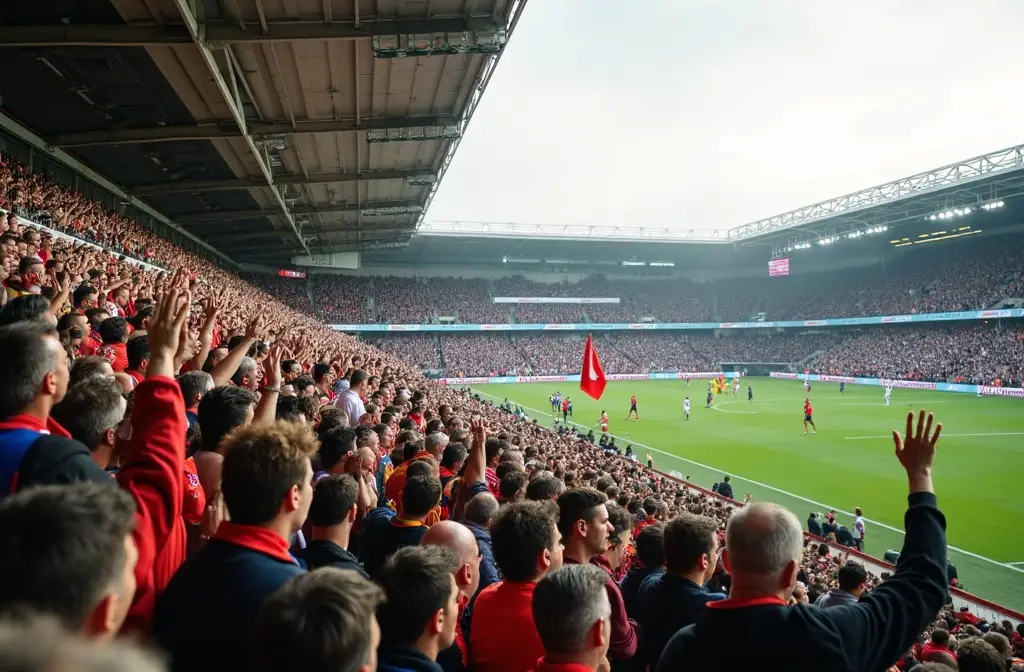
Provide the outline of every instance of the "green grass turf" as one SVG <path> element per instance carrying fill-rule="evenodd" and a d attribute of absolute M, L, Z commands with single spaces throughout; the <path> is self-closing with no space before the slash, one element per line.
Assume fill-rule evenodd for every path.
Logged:
<path fill-rule="evenodd" d="M 600 402 L 583 394 L 576 383 L 493 384 L 473 387 L 496 402 L 506 398 L 527 408 L 531 416 L 548 425 L 552 418 L 535 411 L 550 411 L 549 395 L 558 389 L 573 398 L 575 422 L 596 429 L 600 410 L 608 409 L 610 430 L 623 450 L 630 441 L 642 461 L 650 451 L 657 470 L 689 476 L 694 483 L 707 488 L 730 473 L 737 500 L 749 491 L 755 500 L 777 502 L 791 509 L 804 522 L 810 511 L 838 510 L 840 522 L 851 528 L 853 507 L 861 506 L 868 521 L 865 552 L 878 557 L 901 546 L 907 489 L 905 473 L 894 455 L 890 430 L 904 428 L 907 411 L 929 409 L 944 426 L 933 475 L 940 506 L 947 518 L 949 544 L 964 590 L 1019 611 L 1024 611 L 1024 457 L 1024 400 L 904 389 L 894 389 L 892 406 L 885 407 L 882 388 L 848 385 L 842 396 L 836 383 L 815 383 L 811 392 L 817 435 L 802 435 L 802 382 L 748 377 L 738 397 L 729 392 L 716 398 L 714 410 L 704 409 L 708 381 L 693 381 L 688 389 L 682 381 L 610 381 Z M 641 421 L 624 421 L 631 393 L 637 396 Z M 685 395 L 690 397 L 693 409 L 690 422 L 683 421 L 681 405 Z M 746 401 L 746 383 L 754 385 L 754 402 Z"/>

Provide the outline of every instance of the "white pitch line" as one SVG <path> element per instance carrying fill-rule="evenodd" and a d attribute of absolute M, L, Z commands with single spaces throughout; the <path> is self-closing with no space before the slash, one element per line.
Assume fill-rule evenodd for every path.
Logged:
<path fill-rule="evenodd" d="M 941 438 L 956 437 L 975 437 L 998 436 L 1023 436 L 1024 432 L 985 432 L 981 433 L 942 433 Z M 858 436 L 848 437 L 844 437 L 845 440 L 858 440 L 892 438 L 891 434 L 885 435 Z"/>
<path fill-rule="evenodd" d="M 834 510 L 838 513 L 853 517 L 853 513 L 832 507 L 827 504 L 816 501 L 749 478 L 738 475 L 734 472 L 720 469 L 707 465 L 631 440 L 626 437 L 609 434 L 614 438 L 623 440 L 645 449 L 682 461 L 707 470 L 728 473 L 731 477 L 774 492 L 808 503 L 825 510 Z M 948 546 L 949 550 L 955 551 L 969 557 L 1024 574 L 1024 568 L 1014 566 L 1021 563 L 1003 563 L 981 555 L 953 546 Z M 879 521 L 865 518 L 865 521 L 899 534 L 905 534 L 905 531 Z M 548 417 L 556 417 L 549 413 L 538 409 L 520 405 L 520 407 Z M 501 399 L 501 397 L 477 390 L 476 393 L 495 399 Z M 573 422 L 582 428 L 588 426 Z"/>
<path fill-rule="evenodd" d="M 1011 562 L 1005 564 L 1012 566 L 1020 565 L 1024 565 L 1024 562 Z"/>
<path fill-rule="evenodd" d="M 716 411 L 728 413 L 747 414 L 757 414 L 757 411 L 750 411 L 736 410 L 722 409 L 718 406 L 729 404 L 741 403 L 740 400 L 726 400 L 718 403 L 711 406 L 711 409 Z"/>

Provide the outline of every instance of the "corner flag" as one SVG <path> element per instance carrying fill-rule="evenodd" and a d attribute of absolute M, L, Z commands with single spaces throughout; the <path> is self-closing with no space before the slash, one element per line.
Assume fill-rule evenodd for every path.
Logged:
<path fill-rule="evenodd" d="M 606 377 L 593 343 L 592 336 L 588 334 L 583 358 L 580 387 L 582 391 L 596 400 L 600 398 L 606 386 Z"/>

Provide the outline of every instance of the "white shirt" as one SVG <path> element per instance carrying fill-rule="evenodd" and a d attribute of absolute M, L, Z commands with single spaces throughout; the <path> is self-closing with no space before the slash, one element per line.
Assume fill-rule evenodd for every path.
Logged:
<path fill-rule="evenodd" d="M 683 405 L 683 407 L 685 411 L 689 411 L 690 409 L 690 401 L 688 400 L 684 400 Z"/>
<path fill-rule="evenodd" d="M 339 395 L 335 402 L 335 407 L 345 413 L 348 419 L 348 423 L 350 427 L 355 427 L 365 412 L 365 408 L 363 403 L 356 392 L 350 389 L 347 389 Z"/>
<path fill-rule="evenodd" d="M 853 535 L 852 535 L 854 539 L 863 539 L 865 530 L 865 523 L 864 519 L 861 515 L 860 517 L 856 517 L 854 525 Z"/>

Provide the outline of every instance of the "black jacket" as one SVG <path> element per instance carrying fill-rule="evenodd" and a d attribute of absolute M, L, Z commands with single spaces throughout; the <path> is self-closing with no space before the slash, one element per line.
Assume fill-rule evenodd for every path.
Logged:
<path fill-rule="evenodd" d="M 801 672 L 885 670 L 901 657 L 938 614 L 946 599 L 947 550 L 944 518 L 932 493 L 916 493 L 909 495 L 909 507 L 905 517 L 906 540 L 893 577 L 863 596 L 857 604 L 824 610 L 810 605 L 788 606 L 773 598 L 749 601 L 727 600 L 710 604 L 695 624 L 679 631 L 668 643 L 657 668 L 658 672 L 713 669 L 719 672 L 748 669 L 752 655 L 761 669 Z M 743 652 L 747 655 L 725 656 L 727 651 Z"/>
<path fill-rule="evenodd" d="M 822 528 L 817 518 L 808 518 L 807 523 L 807 531 L 811 534 L 815 535 L 819 537 L 823 537 Z"/>
<path fill-rule="evenodd" d="M 55 435 L 40 434 L 30 444 L 18 463 L 10 466 L 16 475 L 9 477 L 6 483 L 0 484 L 0 497 L 10 494 L 12 490 L 17 491 L 36 485 L 60 485 L 86 481 L 91 482 L 108 483 L 116 487 L 116 481 L 92 459 L 90 452 L 85 445 L 73 439 Z M 4 449 L 7 439 L 17 440 L 14 432 L 2 432 L 0 436 L 0 450 Z"/>
<path fill-rule="evenodd" d="M 322 539 L 309 541 L 304 549 L 297 554 L 297 558 L 304 563 L 309 571 L 322 567 L 329 566 L 341 569 L 355 571 L 365 578 L 369 578 L 368 574 L 355 556 L 346 549 L 331 541 Z"/>
<path fill-rule="evenodd" d="M 443 668 L 436 662 L 430 659 L 421 652 L 410 647 L 398 647 L 381 644 L 378 653 L 378 672 L 443 672 Z"/>

